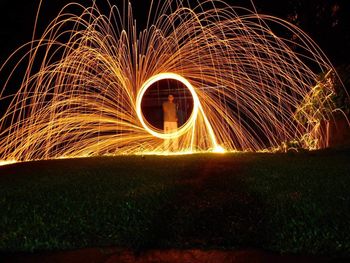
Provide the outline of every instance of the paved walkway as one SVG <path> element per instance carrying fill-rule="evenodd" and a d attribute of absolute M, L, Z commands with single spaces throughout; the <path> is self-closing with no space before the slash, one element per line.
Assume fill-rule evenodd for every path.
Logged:
<path fill-rule="evenodd" d="M 288 255 L 279 255 L 259 250 L 242 250 L 232 251 L 210 250 L 206 251 L 198 250 L 154 250 L 143 252 L 137 255 L 129 250 L 114 248 L 95 248 L 91 249 L 85 249 L 74 251 L 57 252 L 51 253 L 22 254 L 0 255 L 0 262 L 5 263 L 247 263 L 251 262 L 258 263 L 268 263 L 272 262 L 276 263 L 280 262 L 287 263 L 325 263 L 346 262 L 346 260 L 342 261 L 338 260 L 323 258 Z"/>

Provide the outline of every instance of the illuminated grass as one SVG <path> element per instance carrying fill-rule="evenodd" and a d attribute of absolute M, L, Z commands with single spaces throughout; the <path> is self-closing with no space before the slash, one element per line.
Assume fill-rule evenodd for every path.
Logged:
<path fill-rule="evenodd" d="M 225 248 L 254 247 L 283 252 L 314 254 L 325 254 L 335 256 L 350 256 L 349 213 L 350 160 L 349 151 L 291 154 L 243 154 L 171 156 L 167 157 L 153 156 L 110 157 L 87 159 L 49 161 L 19 164 L 0 167 L 0 209 L 1 213 L 0 222 L 1 229 L 0 251 L 22 251 L 68 249 L 111 245 L 138 249 L 174 247 Z"/>

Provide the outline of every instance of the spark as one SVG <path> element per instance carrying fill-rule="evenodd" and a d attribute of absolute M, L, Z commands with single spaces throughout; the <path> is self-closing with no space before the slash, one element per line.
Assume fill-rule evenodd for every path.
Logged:
<path fill-rule="evenodd" d="M 90 8 L 74 3 L 67 5 L 49 25 L 43 34 L 13 53 L 1 68 L 11 65 L 18 53 L 24 50 L 26 54 L 16 63 L 0 94 L 1 102 L 9 98 L 8 93 L 14 72 L 28 62 L 24 77 L 5 113 L 0 120 L 0 160 L 7 162 L 11 160 L 21 161 L 98 156 L 104 155 L 187 154 L 203 152 L 278 151 L 286 142 L 297 141 L 301 147 L 310 150 L 324 147 L 320 142 L 324 136 L 319 127 L 322 119 L 331 119 L 332 112 L 317 108 L 311 112 L 306 109 L 311 100 L 321 107 L 326 107 L 323 96 L 324 92 L 313 93 L 318 83 L 318 73 L 335 72 L 328 59 L 312 39 L 297 27 L 279 18 L 256 13 L 243 8 L 230 6 L 221 1 L 193 1 L 191 6 L 180 0 L 164 0 L 161 8 L 150 7 L 147 27 L 138 34 L 129 1 L 126 13 L 111 4 L 109 14 L 102 14 L 95 1 Z M 141 107 L 143 96 L 151 85 L 163 79 L 172 79 L 183 83 L 191 94 L 194 106 L 190 118 L 175 133 L 167 134 L 151 126 L 144 117 Z M 179 150 L 172 153 L 165 149 L 163 140 L 176 137 L 179 141 Z M 270 26 L 275 24 L 295 37 L 291 40 L 281 37 Z M 299 112 L 306 121 L 302 122 L 297 118 Z M 73 7 L 77 10 L 77 15 L 69 12 Z"/>
<path fill-rule="evenodd" d="M 5 161 L 0 161 L 0 166 L 3 166 L 11 164 L 17 163 L 17 160 L 7 160 Z"/>

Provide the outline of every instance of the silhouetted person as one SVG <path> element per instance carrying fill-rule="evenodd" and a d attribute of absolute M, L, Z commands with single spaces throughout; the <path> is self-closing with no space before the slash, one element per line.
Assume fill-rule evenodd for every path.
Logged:
<path fill-rule="evenodd" d="M 177 131 L 178 126 L 177 107 L 176 103 L 174 103 L 174 96 L 170 94 L 168 97 L 168 101 L 164 102 L 162 106 L 163 106 L 164 126 L 164 132 L 167 133 L 173 133 Z M 179 139 L 176 138 L 172 139 L 166 139 L 164 142 L 164 147 L 166 151 L 177 151 L 178 149 L 178 140 Z"/>

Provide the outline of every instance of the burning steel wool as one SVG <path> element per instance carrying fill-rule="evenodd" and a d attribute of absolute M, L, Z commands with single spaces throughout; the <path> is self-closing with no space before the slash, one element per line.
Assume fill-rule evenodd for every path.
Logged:
<path fill-rule="evenodd" d="M 22 47 L 14 53 L 25 50 L 25 54 L 13 70 L 27 62 L 26 73 L 1 120 L 0 141 L 0 160 L 6 162 L 123 154 L 153 154 L 248 151 L 276 151 L 286 142 L 295 141 L 304 149 L 318 149 L 323 147 L 320 142 L 326 135 L 320 128 L 321 120 L 332 118 L 332 111 L 322 109 L 332 107 L 328 99 L 333 92 L 332 86 L 320 83 L 319 75 L 335 74 L 332 65 L 317 45 L 302 30 L 279 18 L 261 14 L 238 7 L 232 7 L 221 1 L 194 1 L 191 6 L 180 0 L 166 0 L 159 6 L 150 6 L 147 27 L 137 33 L 136 22 L 133 17 L 131 3 L 125 2 L 127 11 L 123 12 L 111 4 L 109 13 L 102 13 L 95 0 L 90 8 L 74 3 L 67 5 L 49 25 L 41 37 Z M 191 95 L 193 108 L 189 118 L 175 131 L 168 133 L 151 125 L 146 119 L 141 106 L 144 95 L 156 82 L 169 79 L 180 82 Z M 179 145 L 174 153 L 165 148 L 164 141 L 168 139 L 176 139 Z M 274 33 L 274 27 L 294 35 L 293 41 Z M 10 98 L 4 92 L 10 88 L 6 84 L 1 91 L 1 100 Z M 77 10 L 76 14 L 67 11 L 73 7 Z M 310 104 L 318 106 L 310 111 Z M 14 59 L 10 57 L 3 67 Z M 320 86 L 327 91 L 320 92 Z"/>

